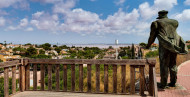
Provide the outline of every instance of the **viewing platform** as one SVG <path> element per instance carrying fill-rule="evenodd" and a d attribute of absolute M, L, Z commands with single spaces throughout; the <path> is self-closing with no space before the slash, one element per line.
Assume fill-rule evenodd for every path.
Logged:
<path fill-rule="evenodd" d="M 45 97 L 76 97 L 95 97 L 99 96 L 104 97 L 132 97 L 147 96 L 151 96 L 158 97 L 155 69 L 156 59 L 134 59 L 116 60 L 108 59 L 110 60 L 100 59 L 95 59 L 97 60 L 91 59 L 19 59 L 21 60 L 16 60 L 5 62 L 0 63 L 0 68 L 4 68 L 4 97 Z M 130 81 L 129 87 L 127 87 L 127 83 L 126 72 L 126 67 L 129 66 L 130 77 L 129 81 Z M 136 73 L 137 69 L 139 73 L 139 89 L 136 88 L 137 84 Z M 16 82 L 16 71 L 18 71 L 19 77 L 19 82 L 17 86 Z M 103 82 L 103 91 L 100 90 L 100 83 Z M 92 84 L 93 80 L 95 80 L 95 87 L 93 91 Z M 31 87 L 30 77 L 33 76 L 33 83 Z M 38 80 L 36 79 L 40 76 L 40 84 L 38 87 Z M 12 89 L 12 93 L 9 93 L 10 84 Z M 95 79 L 92 79 L 92 75 L 96 75 Z M 11 84 L 8 78 L 12 78 L 12 82 Z M 95 72 L 92 72 L 92 68 L 96 67 L 95 68 Z M 9 72 L 12 72 L 12 76 L 9 76 Z M 87 90 L 83 90 L 86 84 Z M 111 89 L 109 83 L 109 82 L 112 82 Z M 103 77 L 99 75 L 103 72 Z M 87 81 L 83 81 L 85 76 Z M 121 69 L 121 71 L 118 71 L 119 66 Z M 87 69 L 85 73 L 83 68 Z M 148 71 L 145 71 L 145 68 L 148 68 Z M 111 72 L 111 80 L 110 80 L 110 70 Z M 84 64 L 88 64 L 85 68 Z M 36 73 L 40 71 L 40 75 Z M 54 80 L 53 75 L 56 75 Z M 119 75 L 122 78 L 118 79 Z M 63 86 L 60 86 L 62 81 Z M 64 73 L 60 75 L 60 72 Z M 72 84 L 68 84 L 69 81 Z M 29 72 L 33 72 L 32 76 L 31 73 Z M 102 82 L 101 77 L 103 80 Z M 47 81 L 46 77 L 47 75 Z"/>

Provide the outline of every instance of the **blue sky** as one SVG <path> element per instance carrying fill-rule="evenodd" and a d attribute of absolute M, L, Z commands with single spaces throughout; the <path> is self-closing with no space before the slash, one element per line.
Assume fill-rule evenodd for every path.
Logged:
<path fill-rule="evenodd" d="M 158 10 L 168 10 L 169 12 L 168 17 L 179 21 L 179 26 L 177 32 L 186 40 L 190 40 L 190 4 L 190 0 L 0 0 L 0 36 L 1 34 L 0 42 L 8 41 L 8 43 L 23 44 L 28 43 L 39 44 L 48 42 L 50 43 L 69 44 L 67 43 L 78 44 L 101 43 L 114 43 L 115 39 L 119 39 L 119 43 L 134 43 L 147 42 L 149 35 L 151 22 L 156 20 Z"/>

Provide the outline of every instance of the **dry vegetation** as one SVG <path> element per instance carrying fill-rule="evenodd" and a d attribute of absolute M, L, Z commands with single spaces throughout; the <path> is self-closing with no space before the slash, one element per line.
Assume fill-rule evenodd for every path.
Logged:
<path fill-rule="evenodd" d="M 177 65 L 178 66 L 186 61 L 190 59 L 190 55 L 188 54 L 186 55 L 177 55 L 176 63 Z M 156 61 L 157 61 L 155 68 L 156 70 L 156 74 L 160 74 L 160 64 L 159 57 L 156 57 Z"/>
<path fill-rule="evenodd" d="M 110 94 L 113 90 L 113 78 L 112 74 L 113 76 L 112 67 L 110 64 L 108 74 L 109 75 L 108 80 L 109 78 L 108 83 L 108 87 Z M 117 92 L 119 92 L 120 94 L 121 90 L 121 66 L 118 66 L 117 69 Z M 130 82 L 130 67 L 128 64 L 126 67 L 126 88 L 127 92 L 129 92 Z M 92 69 L 92 74 L 91 72 L 92 78 L 92 82 L 91 80 L 92 84 L 92 91 L 95 92 L 96 90 L 96 73 L 95 69 Z M 100 92 L 104 92 L 104 71 L 100 69 Z M 87 91 L 87 79 L 85 76 L 84 81 L 84 91 Z M 140 77 L 139 76 L 139 74 L 136 74 L 136 78 Z M 100 68 L 104 66 L 102 65 L 101 65 Z"/>

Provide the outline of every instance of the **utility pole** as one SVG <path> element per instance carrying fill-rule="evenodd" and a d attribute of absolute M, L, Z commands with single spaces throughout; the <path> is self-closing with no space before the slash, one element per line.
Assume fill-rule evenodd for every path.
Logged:
<path fill-rule="evenodd" d="M 116 38 L 115 42 L 116 48 L 116 61 L 118 58 L 118 47 L 117 49 L 118 44 L 118 40 Z"/>

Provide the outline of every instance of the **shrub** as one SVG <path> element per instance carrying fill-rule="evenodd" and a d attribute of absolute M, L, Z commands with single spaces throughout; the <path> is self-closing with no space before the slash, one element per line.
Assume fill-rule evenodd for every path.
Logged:
<path fill-rule="evenodd" d="M 0 97 L 4 97 L 4 78 L 2 76 L 0 79 Z M 12 94 L 12 78 L 9 78 L 9 94 Z M 18 92 L 18 78 L 16 81 L 16 89 Z"/>

